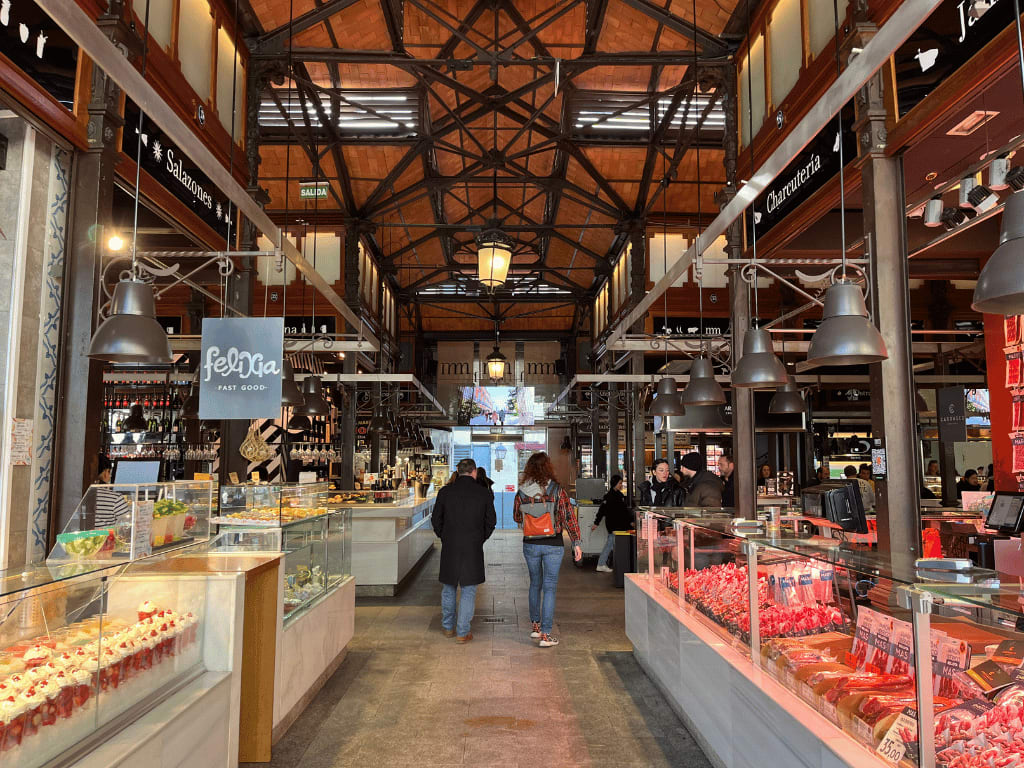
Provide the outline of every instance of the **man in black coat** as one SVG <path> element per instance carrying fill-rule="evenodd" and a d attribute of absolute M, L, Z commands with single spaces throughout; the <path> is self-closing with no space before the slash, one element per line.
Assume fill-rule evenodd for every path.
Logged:
<path fill-rule="evenodd" d="M 470 629 L 474 612 L 477 585 L 485 582 L 485 570 L 483 546 L 496 527 L 496 516 L 492 496 L 487 489 L 476 482 L 476 463 L 471 459 L 463 459 L 457 464 L 457 478 L 438 492 L 432 515 L 433 529 L 442 542 L 439 579 L 442 584 L 442 627 L 447 637 L 455 636 L 457 644 L 472 640 Z M 461 586 L 461 594 L 456 611 L 456 590 Z"/>

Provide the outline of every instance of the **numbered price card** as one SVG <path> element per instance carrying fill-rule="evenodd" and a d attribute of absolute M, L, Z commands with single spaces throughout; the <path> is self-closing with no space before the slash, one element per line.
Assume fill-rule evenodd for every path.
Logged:
<path fill-rule="evenodd" d="M 876 750 L 877 755 L 891 765 L 898 765 L 908 753 L 917 753 L 917 725 L 916 711 L 907 706 L 893 723 L 883 738 Z"/>

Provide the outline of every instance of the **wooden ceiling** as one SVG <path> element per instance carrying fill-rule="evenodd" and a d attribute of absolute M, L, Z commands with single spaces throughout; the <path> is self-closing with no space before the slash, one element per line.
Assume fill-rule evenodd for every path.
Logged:
<path fill-rule="evenodd" d="M 734 38 L 723 35 L 736 0 L 289 0 L 251 0 L 264 32 L 251 46 L 250 81 L 262 85 L 259 184 L 270 192 L 270 214 L 285 225 L 298 219 L 337 230 L 352 221 L 364 222 L 364 240 L 405 305 L 420 304 L 416 317 L 427 331 L 449 326 L 491 329 L 497 319 L 563 332 L 583 324 L 593 296 L 625 246 L 629 230 L 662 219 L 693 223 L 710 220 L 717 209 L 714 196 L 724 183 L 722 140 L 732 121 L 723 122 Z M 474 237 L 487 228 L 500 228 L 516 242 L 509 283 L 494 295 L 486 294 L 472 278 L 476 271 Z M 301 199 L 298 180 L 328 180 L 329 197 L 313 201 Z M 346 110 L 372 127 L 359 131 L 338 119 Z M 382 104 L 397 96 L 406 101 L 385 115 Z"/>

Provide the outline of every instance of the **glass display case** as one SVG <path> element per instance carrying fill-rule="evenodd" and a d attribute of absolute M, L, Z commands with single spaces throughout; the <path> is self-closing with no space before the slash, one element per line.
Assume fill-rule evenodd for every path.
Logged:
<path fill-rule="evenodd" d="M 326 482 L 297 484 L 249 484 L 220 486 L 220 514 L 210 521 L 219 526 L 242 524 L 249 526 L 275 528 L 328 514 L 328 486 Z"/>
<path fill-rule="evenodd" d="M 30 567 L 20 572 L 0 572 L 0 765 L 30 768 L 69 758 L 117 733 L 137 713 L 143 713 L 183 683 L 202 673 L 207 591 L 206 576 L 159 572 L 160 556 L 132 562 L 111 561 L 107 564 L 59 563 Z"/>
<path fill-rule="evenodd" d="M 878 764 L 951 768 L 1024 765 L 1024 746 L 1019 737 L 1024 707 L 1024 594 L 1016 578 L 963 564 L 963 570 L 929 569 L 904 554 L 886 555 L 836 540 L 785 532 L 768 537 L 762 532 L 741 533 L 729 521 L 676 518 L 674 539 L 664 533 L 665 515 L 648 509 L 638 527 L 638 569 L 656 592 L 668 589 L 682 616 L 692 618 L 775 680 L 878 759 Z M 1019 554 L 1019 570 L 1024 574 L 1024 554 Z"/>
<path fill-rule="evenodd" d="M 89 487 L 63 531 L 56 536 L 56 545 L 48 558 L 48 562 L 91 562 L 100 560 L 135 559 L 158 552 L 189 545 L 208 539 L 210 534 L 210 521 L 217 502 L 216 485 L 213 481 L 177 481 L 151 484 L 97 484 Z"/>
<path fill-rule="evenodd" d="M 231 523 L 219 523 L 217 536 L 209 543 L 208 550 L 211 554 L 220 554 L 262 552 L 280 552 L 284 554 L 284 620 L 286 625 L 351 575 L 352 543 L 352 515 L 350 507 L 331 507 L 318 516 L 298 519 L 273 528 L 267 527 L 263 521 L 250 522 L 245 519 L 231 519 Z"/>
<path fill-rule="evenodd" d="M 328 501 L 332 503 L 354 505 L 384 505 L 399 506 L 416 503 L 416 488 L 407 486 L 396 489 L 371 489 L 356 491 L 332 491 Z"/>

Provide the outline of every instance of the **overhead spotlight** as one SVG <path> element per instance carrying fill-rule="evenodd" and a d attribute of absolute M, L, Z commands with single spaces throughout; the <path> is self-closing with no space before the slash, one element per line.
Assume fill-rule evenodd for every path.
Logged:
<path fill-rule="evenodd" d="M 978 184 L 978 180 L 976 176 L 968 176 L 961 179 L 958 190 L 958 204 L 961 209 L 969 208 L 973 207 L 968 198 L 970 193 Z"/>
<path fill-rule="evenodd" d="M 968 193 L 968 200 L 978 213 L 984 213 L 996 206 L 999 202 L 999 196 L 990 189 L 984 185 L 977 185 Z"/>
<path fill-rule="evenodd" d="M 124 246 L 124 239 L 120 236 L 114 233 L 108 240 L 108 250 L 115 252 L 120 251 Z"/>
<path fill-rule="evenodd" d="M 1019 191 L 1024 189 L 1024 166 L 1016 166 L 1011 168 L 1007 171 L 1005 179 L 1009 186 L 1015 191 Z"/>
<path fill-rule="evenodd" d="M 923 221 L 924 225 L 928 227 L 938 227 L 942 225 L 943 204 L 941 196 L 936 196 L 927 201 L 924 208 Z"/>
<path fill-rule="evenodd" d="M 972 0 L 969 7 L 969 14 L 972 19 L 979 19 L 987 13 L 991 9 L 995 2 L 995 0 Z"/>
<path fill-rule="evenodd" d="M 1010 161 L 1008 156 L 1004 155 L 994 158 L 991 162 L 988 169 L 988 187 L 993 190 L 1000 191 L 1007 189 L 1009 185 L 1006 180 L 1006 175 L 1010 168 Z"/>
<path fill-rule="evenodd" d="M 947 231 L 955 228 L 968 219 L 963 210 L 956 208 L 948 207 L 943 209 L 941 220 Z"/>

